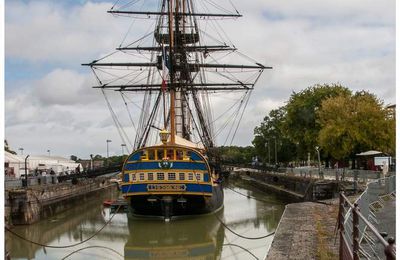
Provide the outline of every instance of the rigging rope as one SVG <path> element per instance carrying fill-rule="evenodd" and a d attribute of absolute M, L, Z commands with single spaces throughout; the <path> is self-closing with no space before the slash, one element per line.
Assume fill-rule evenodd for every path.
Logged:
<path fill-rule="evenodd" d="M 222 221 L 221 218 L 219 218 L 216 211 L 212 212 L 212 213 L 223 226 L 232 233 L 237 236 L 244 239 L 251 240 L 257 240 L 266 238 L 275 234 L 275 232 L 272 232 L 266 235 L 257 237 L 250 237 L 242 235 L 229 228 L 227 224 Z M 201 191 L 204 200 L 206 200 L 205 193 L 203 189 L 203 188 L 199 182 L 199 180 L 196 175 L 195 172 L 193 172 L 195 179 Z M 218 180 L 215 180 L 210 174 L 210 176 L 213 182 Z"/>
<path fill-rule="evenodd" d="M 60 260 L 64 260 L 66 259 L 70 256 L 80 251 L 85 250 L 91 248 L 97 248 L 106 249 L 111 251 L 115 253 L 121 257 L 124 258 L 124 255 L 123 255 L 117 251 L 109 247 L 104 246 L 100 246 L 92 245 L 94 246 L 89 246 L 82 248 L 76 250 L 67 255 Z"/>
<path fill-rule="evenodd" d="M 221 246 L 234 246 L 240 248 L 248 253 L 256 259 L 258 260 L 260 259 L 256 256 L 249 250 L 239 245 L 231 243 L 226 243 L 228 244 L 224 244 Z"/>
<path fill-rule="evenodd" d="M 108 225 L 119 210 L 121 206 L 120 204 L 117 209 L 108 221 L 97 231 L 92 235 L 86 239 L 78 243 L 72 244 L 71 245 L 57 246 L 48 245 L 33 241 L 24 237 L 23 236 L 18 234 L 11 230 L 6 226 L 5 227 L 6 231 L 23 240 L 37 245 L 49 248 L 67 248 L 76 246 L 84 243 L 90 240 L 99 233 Z"/>
<path fill-rule="evenodd" d="M 123 143 L 125 143 L 126 145 L 126 139 L 133 150 L 133 146 L 129 138 L 124 130 L 115 113 L 113 110 L 108 98 L 104 90 L 105 89 L 101 89 L 104 97 L 105 99 L 110 112 L 113 120 L 117 128 L 117 130 Z M 124 135 L 125 137 L 124 139 Z"/>

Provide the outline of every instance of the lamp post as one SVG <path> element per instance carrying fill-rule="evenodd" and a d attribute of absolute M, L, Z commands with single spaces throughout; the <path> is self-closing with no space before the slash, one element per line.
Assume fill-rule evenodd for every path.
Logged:
<path fill-rule="evenodd" d="M 268 165 L 270 165 L 270 152 L 269 139 L 268 139 L 265 144 L 265 148 L 268 149 Z"/>
<path fill-rule="evenodd" d="M 23 155 L 23 150 L 25 149 L 22 148 L 17 149 L 21 152 L 21 155 Z"/>
<path fill-rule="evenodd" d="M 318 160 L 318 169 L 319 177 L 322 178 L 323 178 L 321 170 L 320 155 L 319 146 L 316 146 L 315 148 L 317 152 Z"/>
<path fill-rule="evenodd" d="M 28 172 L 27 165 L 27 161 L 30 155 L 27 155 L 25 159 L 25 170 L 24 168 L 25 172 L 25 181 L 24 185 L 26 189 L 28 186 Z"/>
<path fill-rule="evenodd" d="M 275 147 L 275 165 L 279 164 L 277 162 L 277 146 L 276 137 L 274 137 Z"/>
<path fill-rule="evenodd" d="M 109 143 L 113 141 L 108 139 L 106 140 L 107 150 L 107 165 L 108 167 L 109 157 Z"/>
<path fill-rule="evenodd" d="M 93 154 L 90 154 L 90 159 L 91 157 L 90 164 L 90 168 L 88 169 L 93 170 Z"/>
<path fill-rule="evenodd" d="M 52 151 L 48 150 L 47 150 L 49 158 L 50 156 L 50 152 Z"/>
<path fill-rule="evenodd" d="M 124 155 L 124 147 L 126 147 L 126 144 L 121 144 L 122 156 Z"/>

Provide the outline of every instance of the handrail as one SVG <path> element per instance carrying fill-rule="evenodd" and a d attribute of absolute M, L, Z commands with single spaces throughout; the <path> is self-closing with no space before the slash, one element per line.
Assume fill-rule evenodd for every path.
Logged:
<path fill-rule="evenodd" d="M 359 210 L 359 207 L 354 205 L 355 204 L 352 204 L 344 194 L 345 193 L 341 192 L 341 196 L 343 196 L 343 198 L 347 203 L 352 210 L 355 210 L 356 213 L 371 230 L 374 234 L 386 248 L 387 244 L 388 246 L 388 243 L 380 234 L 372 224 L 363 216 Z"/>
<path fill-rule="evenodd" d="M 396 177 L 393 175 L 385 178 L 381 178 L 368 183 L 367 188 L 353 203 L 345 196 L 343 190 L 339 195 L 340 200 L 339 205 L 338 228 L 340 236 L 340 241 L 339 252 L 340 259 L 353 259 L 357 260 L 366 253 L 362 247 L 362 240 L 367 237 L 366 229 L 371 233 L 368 233 L 378 239 L 371 243 L 380 243 L 385 249 L 390 247 L 390 244 L 382 236 L 377 229 L 369 220 L 370 208 L 369 210 L 370 203 L 379 199 L 379 194 L 390 194 L 394 191 L 395 185 L 392 184 Z M 381 191 L 376 194 L 375 188 Z M 375 250 L 369 245 L 375 254 Z M 391 252 L 395 257 L 395 252 Z M 378 182 L 380 185 L 377 186 Z"/>

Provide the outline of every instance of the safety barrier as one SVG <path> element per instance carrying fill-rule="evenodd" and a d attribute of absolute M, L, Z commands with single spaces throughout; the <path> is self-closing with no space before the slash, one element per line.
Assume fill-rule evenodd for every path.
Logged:
<path fill-rule="evenodd" d="M 382 236 L 372 223 L 379 224 L 373 212 L 370 209 L 373 204 L 382 204 L 381 197 L 385 195 L 395 197 L 395 176 L 391 176 L 368 183 L 367 188 L 355 202 L 352 204 L 342 191 L 340 195 L 339 210 L 339 228 L 338 226 L 340 241 L 339 249 L 340 253 L 340 259 L 379 259 L 382 254 L 382 250 L 388 247 L 388 243 Z"/>

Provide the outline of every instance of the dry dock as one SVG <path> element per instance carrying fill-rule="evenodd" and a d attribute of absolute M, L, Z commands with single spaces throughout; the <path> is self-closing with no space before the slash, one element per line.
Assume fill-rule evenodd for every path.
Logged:
<path fill-rule="evenodd" d="M 60 183 L 48 185 L 38 185 L 27 188 L 14 189 L 6 191 L 5 196 L 5 209 L 6 223 L 15 225 L 26 224 L 31 224 L 49 216 L 67 209 L 75 203 L 79 203 L 86 196 L 94 194 L 108 188 L 116 188 L 115 183 L 110 183 L 108 178 L 94 178 L 92 179 L 79 179 L 76 184 L 68 183 Z"/>

